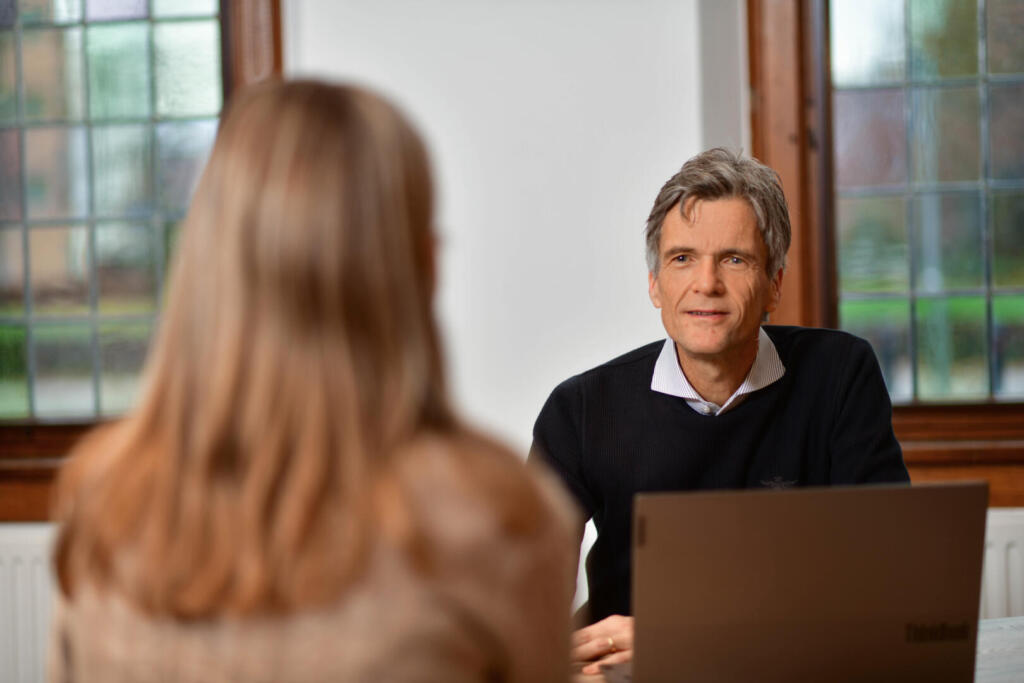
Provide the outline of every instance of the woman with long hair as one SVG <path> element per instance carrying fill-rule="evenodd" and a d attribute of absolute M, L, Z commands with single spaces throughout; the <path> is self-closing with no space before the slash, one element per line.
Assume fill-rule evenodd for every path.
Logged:
<path fill-rule="evenodd" d="M 147 365 L 139 404 L 128 417 L 95 430 L 80 443 L 59 478 L 56 514 L 61 526 L 54 558 L 60 593 L 50 660 L 52 680 L 95 681 L 483 681 L 563 681 L 568 675 L 569 606 L 575 570 L 573 519 L 559 491 L 540 473 L 529 470 L 505 449 L 461 424 L 448 403 L 432 303 L 435 278 L 432 191 L 425 147 L 405 119 L 386 101 L 360 88 L 306 82 L 259 85 L 232 100 L 197 190 L 178 246 L 167 302 Z"/>

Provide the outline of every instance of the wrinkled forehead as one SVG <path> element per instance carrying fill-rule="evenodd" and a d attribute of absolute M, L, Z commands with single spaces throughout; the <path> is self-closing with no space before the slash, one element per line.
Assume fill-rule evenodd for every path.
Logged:
<path fill-rule="evenodd" d="M 761 238 L 756 212 L 747 199 L 741 197 L 729 196 L 710 199 L 695 197 L 687 199 L 685 203 L 679 202 L 672 208 L 666 217 L 671 216 L 689 226 L 708 225 L 716 229 L 741 229 L 745 232 L 749 229 L 755 236 Z"/>
<path fill-rule="evenodd" d="M 731 196 L 712 199 L 692 198 L 687 201 L 684 210 L 679 202 L 666 214 L 662 227 L 659 252 L 682 247 L 712 249 L 716 251 L 734 249 L 754 253 L 763 261 L 767 259 L 768 249 L 758 225 L 754 211 L 746 199 Z"/>
<path fill-rule="evenodd" d="M 728 204 L 736 207 L 745 206 L 756 228 L 758 222 L 756 209 L 748 199 L 742 196 L 732 194 L 714 197 L 691 196 L 677 203 L 671 210 L 682 215 L 688 221 L 692 221 L 694 212 L 700 212 L 701 208 L 709 203 L 717 205 Z"/>

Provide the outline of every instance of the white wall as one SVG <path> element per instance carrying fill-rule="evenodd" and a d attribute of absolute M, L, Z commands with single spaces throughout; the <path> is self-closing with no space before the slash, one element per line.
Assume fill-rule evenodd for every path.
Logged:
<path fill-rule="evenodd" d="M 682 162 L 702 148 L 697 4 L 692 0 L 601 1 L 587 0 L 432 0 L 295 0 L 283 4 L 287 74 L 356 80 L 389 94 L 414 118 L 429 143 L 439 178 L 442 274 L 439 303 L 455 397 L 464 412 L 524 453 L 530 444 L 532 424 L 547 395 L 560 380 L 664 334 L 647 296 L 641 230 L 656 192 Z"/>

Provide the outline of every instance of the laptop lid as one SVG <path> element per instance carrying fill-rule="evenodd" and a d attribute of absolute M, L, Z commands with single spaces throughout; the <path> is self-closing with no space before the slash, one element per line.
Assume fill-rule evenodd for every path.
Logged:
<path fill-rule="evenodd" d="M 758 681 L 827 680 L 973 680 L 987 497 L 987 483 L 916 486 L 890 485 L 787 490 L 641 494 L 635 498 L 633 540 L 634 680 L 643 683 L 682 680 Z"/>

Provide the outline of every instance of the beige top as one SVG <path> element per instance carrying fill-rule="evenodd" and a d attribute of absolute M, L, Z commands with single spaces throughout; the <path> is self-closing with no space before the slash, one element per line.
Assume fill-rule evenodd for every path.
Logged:
<path fill-rule="evenodd" d="M 411 483 L 416 506 L 442 560 L 430 577 L 415 572 L 395 548 L 379 543 L 366 575 L 337 603 L 319 611 L 274 618 L 188 622 L 146 616 L 116 596 L 80 589 L 72 603 L 58 603 L 50 651 L 50 681 L 105 682 L 236 681 L 291 683 L 333 681 L 566 681 L 569 673 L 570 604 L 574 586 L 576 550 L 575 519 L 564 496 L 544 474 L 511 464 L 509 476 L 529 476 L 544 493 L 546 522 L 538 535 L 515 538 L 501 532 L 484 496 L 467 495 L 451 459 L 434 450 Z"/>

